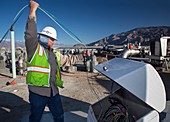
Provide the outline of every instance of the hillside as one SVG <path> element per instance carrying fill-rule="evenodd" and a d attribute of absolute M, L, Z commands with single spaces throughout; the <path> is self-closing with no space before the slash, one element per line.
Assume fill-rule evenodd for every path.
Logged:
<path fill-rule="evenodd" d="M 109 36 L 99 40 L 92 43 L 89 43 L 88 46 L 94 46 L 94 45 L 98 46 L 98 45 L 100 46 L 108 44 L 111 45 L 123 45 L 129 43 L 127 42 L 131 43 L 140 42 L 142 46 L 143 45 L 149 45 L 150 40 L 153 39 L 158 39 L 162 36 L 170 36 L 170 26 L 158 26 L 156 27 L 146 27 L 136 28 L 126 32 L 124 32 L 117 34 L 113 34 Z M 1 43 L 0 44 L 1 47 L 8 47 L 10 46 L 10 42 L 8 38 L 6 41 L 4 41 Z M 15 45 L 18 46 L 23 47 L 25 46 L 25 42 L 23 41 L 16 41 Z M 62 44 L 55 44 L 58 46 L 65 46 Z"/>
<path fill-rule="evenodd" d="M 103 45 L 107 44 L 114 45 L 123 45 L 129 43 L 127 42 L 131 43 L 140 42 L 142 46 L 143 45 L 149 45 L 149 41 L 152 39 L 160 38 L 162 36 L 170 36 L 170 26 L 160 26 L 156 27 L 146 27 L 136 28 L 126 32 L 124 32 L 117 34 L 113 34 L 109 36 L 95 42 L 89 44 L 87 44 L 91 46 L 96 45 Z"/>

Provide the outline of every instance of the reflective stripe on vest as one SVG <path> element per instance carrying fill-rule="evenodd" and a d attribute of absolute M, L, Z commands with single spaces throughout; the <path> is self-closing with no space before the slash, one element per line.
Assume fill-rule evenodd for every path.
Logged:
<path fill-rule="evenodd" d="M 45 73 L 49 74 L 50 73 L 50 69 L 48 68 L 39 67 L 33 66 L 29 66 L 31 67 L 27 67 L 27 71 L 35 72 L 39 72 L 43 73 L 47 74 Z"/>

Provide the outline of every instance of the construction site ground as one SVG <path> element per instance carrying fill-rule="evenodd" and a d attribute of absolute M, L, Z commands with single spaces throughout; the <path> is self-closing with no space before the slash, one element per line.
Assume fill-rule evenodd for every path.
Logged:
<path fill-rule="evenodd" d="M 105 97 L 108 93 L 111 83 L 107 78 L 98 73 L 90 73 L 78 71 L 71 73 L 62 72 L 62 76 L 64 81 L 64 88 L 59 90 L 61 95 L 64 110 L 65 118 L 65 122 L 83 122 L 87 121 L 88 110 L 89 106 L 101 98 Z M 15 79 L 12 78 L 12 74 L 7 71 L 9 70 L 2 70 L 1 68 L 0 77 L 0 121 L 3 122 L 28 122 L 29 114 L 29 109 L 30 109 L 28 97 L 28 89 L 26 84 L 26 80 L 25 76 L 19 76 Z M 50 121 L 52 122 L 52 116 L 49 111 L 47 107 L 46 107 L 42 118 L 42 122 Z M 8 81 L 10 84 L 11 80 L 16 82 L 16 84 L 11 85 L 7 85 Z"/>
<path fill-rule="evenodd" d="M 108 95 L 111 89 L 111 84 L 113 83 L 109 79 L 102 75 L 98 73 L 89 73 L 85 72 L 77 71 L 73 73 L 70 73 L 62 72 L 62 76 L 64 81 L 64 88 L 59 90 L 61 95 L 64 111 L 65 118 L 65 122 L 86 122 L 87 120 L 88 110 L 90 105 L 103 98 Z M 16 79 L 12 79 L 12 75 L 9 71 L 5 69 L 1 69 L 0 72 L 0 122 L 28 122 L 29 120 L 29 109 L 30 109 L 28 97 L 28 91 L 27 86 L 25 80 L 25 76 L 17 76 L 17 78 Z M 168 82 L 170 78 L 170 76 L 169 72 L 161 72 L 159 73 L 164 83 L 166 91 L 167 99 L 167 107 L 165 111 L 167 113 L 166 117 L 163 122 L 168 122 L 169 119 L 170 121 L 169 99 L 170 101 L 170 82 Z M 46 106 L 41 122 L 53 122 L 52 116 L 49 111 L 47 107 Z M 11 80 L 16 82 L 16 84 L 11 85 L 7 85 L 8 81 L 10 84 Z"/>

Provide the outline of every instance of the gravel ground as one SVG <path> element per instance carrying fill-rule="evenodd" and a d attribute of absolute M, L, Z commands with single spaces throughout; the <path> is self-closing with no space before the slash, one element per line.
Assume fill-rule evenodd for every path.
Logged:
<path fill-rule="evenodd" d="M 62 75 L 64 82 L 64 88 L 59 90 L 62 97 L 63 106 L 65 112 L 74 111 L 81 111 L 87 113 L 89 106 L 98 100 L 106 96 L 110 88 L 111 82 L 105 77 L 98 73 L 94 73 L 80 72 L 79 71 L 74 73 L 69 73 L 63 72 Z M 10 74 L 6 71 L 4 69 L 3 74 L 1 69 L 0 78 L 0 121 L 3 122 L 19 122 L 24 114 L 29 112 L 29 108 L 28 91 L 27 86 L 25 82 L 25 77 L 23 76 L 17 76 L 17 78 L 16 79 L 12 79 Z M 7 82 L 10 82 L 15 80 L 16 84 L 12 85 L 6 85 Z M 48 108 L 46 108 L 45 111 L 48 111 Z"/>

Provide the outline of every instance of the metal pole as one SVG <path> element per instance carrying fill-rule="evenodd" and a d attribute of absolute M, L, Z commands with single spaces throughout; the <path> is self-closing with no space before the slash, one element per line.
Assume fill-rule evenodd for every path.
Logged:
<path fill-rule="evenodd" d="M 12 74 L 13 78 L 16 78 L 16 64 L 15 61 L 16 63 L 15 58 L 15 44 L 14 33 L 14 29 L 12 25 L 10 29 L 11 43 L 11 48 L 12 62 Z"/>

